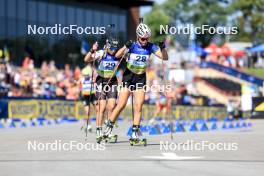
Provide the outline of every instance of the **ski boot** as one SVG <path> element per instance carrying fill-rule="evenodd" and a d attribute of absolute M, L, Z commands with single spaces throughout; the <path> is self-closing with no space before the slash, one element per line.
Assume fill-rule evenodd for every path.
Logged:
<path fill-rule="evenodd" d="M 140 126 L 138 125 L 133 125 L 132 130 L 132 134 L 130 140 L 129 138 L 129 142 L 131 146 L 136 145 L 140 145 L 147 146 L 147 140 L 145 138 L 141 138 L 142 135 L 140 131 Z"/>
<path fill-rule="evenodd" d="M 118 124 L 115 122 L 113 126 L 116 128 L 118 128 Z M 107 125 L 108 121 L 108 119 L 105 119 L 104 124 Z"/>
<path fill-rule="evenodd" d="M 108 121 L 108 119 L 105 119 L 104 121 L 104 125 L 107 125 Z"/>
<path fill-rule="evenodd" d="M 106 128 L 103 135 L 103 139 L 106 141 L 104 142 L 115 143 L 117 142 L 117 135 L 113 135 L 112 132 L 114 126 L 114 122 L 111 122 L 109 119 L 107 122 Z"/>
<path fill-rule="evenodd" d="M 99 145 L 103 139 L 102 131 L 102 127 L 97 127 L 96 130 L 96 141 Z"/>
<path fill-rule="evenodd" d="M 92 131 L 92 127 L 89 123 L 87 126 L 85 125 L 82 126 L 80 130 L 82 131 L 83 129 L 85 133 L 89 133 L 87 132 L 91 133 Z"/>
<path fill-rule="evenodd" d="M 88 124 L 86 129 L 88 133 L 89 131 L 91 134 L 92 130 L 92 125 Z"/>

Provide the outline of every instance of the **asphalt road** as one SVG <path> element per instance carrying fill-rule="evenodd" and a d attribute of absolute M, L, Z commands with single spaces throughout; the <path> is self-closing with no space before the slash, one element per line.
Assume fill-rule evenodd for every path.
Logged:
<path fill-rule="evenodd" d="M 103 175 L 114 176 L 133 175 L 175 175 L 186 176 L 193 175 L 197 176 L 228 175 L 235 175 L 246 176 L 250 175 L 259 176 L 264 174 L 264 121 L 259 120 L 255 120 L 251 129 L 202 132 L 195 132 L 175 133 L 172 142 L 169 135 L 157 135 L 153 136 L 145 135 L 148 141 L 148 146 L 130 146 L 126 134 L 130 122 L 125 121 L 119 124 L 119 126 L 114 132 L 119 135 L 118 143 L 114 144 L 103 144 L 99 147 L 95 142 L 95 133 L 89 133 L 86 141 L 84 140 L 85 134 L 80 131 L 81 123 L 64 124 L 51 126 L 10 129 L 0 129 L 0 175 L 6 176 L 11 175 L 27 175 L 25 176 L 38 175 L 61 175 L 65 176 L 72 175 L 94 175 L 98 176 Z M 72 150 L 68 151 L 69 148 L 59 149 L 54 147 L 56 142 L 62 145 L 73 143 Z M 79 147 L 80 151 L 76 145 L 83 146 L 85 143 L 86 148 Z M 209 144 L 202 149 L 201 148 L 202 144 Z M 220 146 L 219 150 L 213 149 L 218 145 Z M 35 151 L 33 145 L 37 143 Z M 200 146 L 200 148 L 195 148 L 192 146 Z M 49 144 L 53 144 L 53 148 L 49 146 Z"/>

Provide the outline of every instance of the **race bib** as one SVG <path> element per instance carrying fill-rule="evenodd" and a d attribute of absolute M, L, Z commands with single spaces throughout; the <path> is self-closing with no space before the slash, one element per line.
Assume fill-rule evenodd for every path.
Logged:
<path fill-rule="evenodd" d="M 102 70 L 114 70 L 118 62 L 119 61 L 101 61 L 100 66 L 99 64 L 99 69 Z"/>
<path fill-rule="evenodd" d="M 82 94 L 85 95 L 89 95 L 95 93 L 94 89 L 96 88 L 92 87 L 93 86 L 91 81 L 89 80 L 85 80 L 84 82 L 83 80 L 82 87 Z"/>
<path fill-rule="evenodd" d="M 141 74 L 145 72 L 146 70 L 149 57 L 149 55 L 143 55 L 131 53 L 128 60 L 127 64 L 127 68 L 133 72 L 137 74 Z"/>
<path fill-rule="evenodd" d="M 118 63 L 118 61 L 110 61 L 104 60 L 102 61 L 101 61 L 97 71 L 97 73 L 101 76 L 105 78 L 109 78 L 112 77 L 115 71 L 115 69 Z"/>

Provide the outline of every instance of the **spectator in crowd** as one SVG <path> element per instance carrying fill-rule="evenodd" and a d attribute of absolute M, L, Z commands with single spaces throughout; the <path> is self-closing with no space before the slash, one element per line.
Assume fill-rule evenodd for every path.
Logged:
<path fill-rule="evenodd" d="M 54 60 L 48 61 L 43 61 L 40 68 L 35 68 L 33 60 L 26 56 L 21 67 L 17 67 L 9 64 L 10 63 L 0 64 L 1 73 L 0 74 L 1 85 L 0 86 L 0 92 L 4 92 L 5 89 L 5 94 L 1 93 L 0 96 L 19 97 L 37 97 L 50 99 L 51 98 L 59 98 L 73 100 L 77 100 L 79 97 L 80 91 L 78 86 L 75 81 L 80 78 L 81 72 L 80 67 L 77 66 L 72 70 L 69 64 L 65 64 L 64 69 L 59 69 L 57 68 Z M 158 65 L 153 64 L 147 71 L 147 82 L 148 86 L 157 85 L 162 85 L 169 84 L 173 88 L 168 92 L 166 92 L 167 100 L 170 105 L 206 105 L 214 101 L 209 99 L 207 100 L 201 101 L 201 96 L 194 95 L 195 91 L 195 87 L 192 85 L 187 86 L 183 84 L 179 85 L 174 81 L 167 82 L 164 80 L 165 70 L 164 65 L 156 64 Z M 145 103 L 150 104 L 156 104 L 158 96 L 158 91 L 147 91 L 145 99 Z M 118 70 L 118 78 L 121 79 L 123 70 Z"/>

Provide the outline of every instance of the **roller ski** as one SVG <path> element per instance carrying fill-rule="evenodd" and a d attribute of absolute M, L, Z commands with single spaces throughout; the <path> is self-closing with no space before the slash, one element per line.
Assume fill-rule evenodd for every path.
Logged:
<path fill-rule="evenodd" d="M 135 127 L 133 124 L 132 130 L 132 134 L 130 139 L 129 140 L 130 145 L 132 146 L 136 145 L 140 145 L 147 146 L 147 140 L 145 138 L 141 138 L 142 134 L 141 135 L 139 125 L 135 125 Z"/>
<path fill-rule="evenodd" d="M 116 135 L 111 135 L 113 134 L 109 135 L 108 137 L 104 137 L 104 141 L 107 143 L 116 143 L 117 141 L 118 136 Z"/>
<path fill-rule="evenodd" d="M 147 145 L 147 140 L 145 138 L 141 139 L 135 139 L 131 138 L 130 137 L 129 142 L 131 146 L 138 145 L 148 146 Z"/>
<path fill-rule="evenodd" d="M 116 143 L 117 141 L 117 137 L 118 137 L 117 135 L 113 135 L 112 132 L 114 126 L 114 122 L 111 122 L 109 119 L 107 122 L 106 128 L 103 135 L 103 140 L 106 142 L 112 143 Z"/>

